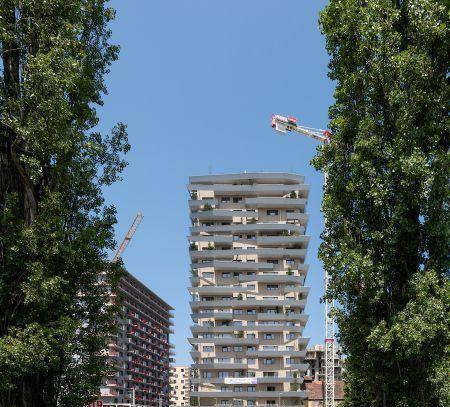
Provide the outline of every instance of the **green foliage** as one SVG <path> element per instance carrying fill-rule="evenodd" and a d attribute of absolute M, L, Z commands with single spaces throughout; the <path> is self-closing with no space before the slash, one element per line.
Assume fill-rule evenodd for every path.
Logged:
<path fill-rule="evenodd" d="M 190 242 L 189 250 L 192 251 L 197 251 L 198 249 L 198 247 L 196 243 L 192 242 L 191 244 Z"/>
<path fill-rule="evenodd" d="M 330 110 L 332 142 L 322 148 L 313 161 L 315 167 L 329 174 L 322 208 L 327 218 L 320 255 L 333 280 L 328 295 L 332 295 L 342 304 L 337 313 L 340 340 L 346 355 L 346 406 L 357 407 L 418 407 L 450 405 L 449 367 L 450 287 L 448 281 L 449 214 L 448 97 L 448 3 L 436 0 L 383 0 L 377 1 L 331 0 L 319 18 L 331 58 L 330 77 L 336 82 L 335 103 Z"/>
<path fill-rule="evenodd" d="M 203 204 L 202 211 L 209 211 L 213 209 L 211 205 L 209 203 L 206 203 L 204 206 Z"/>
<path fill-rule="evenodd" d="M 298 198 L 298 195 L 296 191 L 291 191 L 290 195 L 289 193 L 289 198 L 294 199 Z"/>
<path fill-rule="evenodd" d="M 120 156 L 129 149 L 124 125 L 118 124 L 108 137 L 95 131 L 98 121 L 95 107 L 102 104 L 102 96 L 106 91 L 103 79 L 111 62 L 117 58 L 118 48 L 108 43 L 110 35 L 108 24 L 115 14 L 102 0 L 55 0 L 47 1 L 25 0 L 0 0 L 0 43 L 3 68 L 0 72 L 0 379 L 0 406 L 82 406 L 96 397 L 102 377 L 109 371 L 104 354 L 107 336 L 113 329 L 113 308 L 105 306 L 109 298 L 108 291 L 117 285 L 120 266 L 107 262 L 107 251 L 114 248 L 113 227 L 115 221 L 115 209 L 104 205 L 102 188 L 116 181 L 126 164 Z"/>

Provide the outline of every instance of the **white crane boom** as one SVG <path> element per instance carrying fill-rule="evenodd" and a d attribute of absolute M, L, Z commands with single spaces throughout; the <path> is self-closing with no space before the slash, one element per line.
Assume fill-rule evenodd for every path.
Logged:
<path fill-rule="evenodd" d="M 143 216 L 139 211 L 136 215 L 134 220 L 126 235 L 121 244 L 117 250 L 112 261 L 113 263 L 117 261 L 122 255 L 122 254 L 126 248 L 133 236 L 137 228 L 141 222 L 143 218 Z"/>
<path fill-rule="evenodd" d="M 334 381 L 335 345 L 335 335 L 333 311 L 335 306 L 334 299 L 325 299 L 325 376 L 324 407 L 334 407 L 334 388 L 335 390 Z M 273 115 L 271 125 L 279 133 L 284 134 L 288 131 L 296 132 L 319 141 L 324 144 L 330 143 L 331 132 L 327 130 L 316 129 L 299 125 L 297 119 L 291 116 Z M 326 293 L 330 282 L 328 273 L 325 269 L 325 275 L 324 280 Z M 327 175 L 325 172 L 324 177 L 324 186 L 326 185 Z"/>

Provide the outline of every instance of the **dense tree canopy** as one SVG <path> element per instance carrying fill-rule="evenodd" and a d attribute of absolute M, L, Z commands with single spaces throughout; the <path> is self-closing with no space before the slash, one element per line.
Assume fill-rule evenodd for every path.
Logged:
<path fill-rule="evenodd" d="M 121 155 L 129 149 L 124 125 L 118 124 L 108 137 L 96 132 L 97 123 L 96 106 L 102 105 L 102 96 L 105 92 L 104 77 L 111 62 L 117 58 L 118 48 L 110 44 L 108 22 L 115 17 L 113 10 L 107 8 L 104 0 L 0 0 L 0 50 L 2 61 L 0 75 L 0 406 L 82 406 L 97 393 L 101 377 L 107 370 L 104 354 L 105 338 L 112 326 L 112 312 L 106 305 L 108 287 L 114 286 L 118 276 L 117 267 L 107 262 L 106 251 L 114 246 L 112 226 L 115 222 L 115 209 L 104 205 L 102 187 L 116 181 L 125 165 Z"/>
<path fill-rule="evenodd" d="M 316 167 L 329 173 L 323 207 L 327 220 L 320 255 L 332 278 L 330 293 L 342 304 L 337 316 L 341 343 L 348 356 L 346 398 L 345 406 L 358 407 L 378 406 L 415 407 L 450 405 L 449 359 L 450 293 L 448 278 L 449 218 L 449 199 L 448 64 L 450 45 L 448 39 L 448 2 L 441 0 L 331 0 L 319 18 L 330 56 L 330 77 L 336 82 L 335 103 L 330 110 L 332 141 L 313 159 Z"/>

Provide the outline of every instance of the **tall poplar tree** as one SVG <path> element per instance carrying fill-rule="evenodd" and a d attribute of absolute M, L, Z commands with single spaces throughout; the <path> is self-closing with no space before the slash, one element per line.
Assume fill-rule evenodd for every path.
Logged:
<path fill-rule="evenodd" d="M 116 283 L 118 275 L 117 267 L 108 263 L 105 252 L 114 246 L 112 226 L 115 222 L 115 208 L 104 204 L 102 188 L 117 180 L 125 164 L 121 157 L 129 148 L 124 124 L 118 124 L 107 137 L 96 131 L 97 122 L 96 106 L 102 105 L 102 97 L 105 92 L 104 77 L 111 62 L 117 58 L 118 48 L 109 43 L 110 33 L 108 24 L 115 16 L 104 0 L 0 0 L 0 51 L 2 62 L 0 69 L 0 407 L 82 406 L 96 396 L 101 378 L 108 370 L 104 356 L 105 338 L 112 326 L 112 311 L 107 305 L 107 289 Z"/>
<path fill-rule="evenodd" d="M 331 0 L 319 17 L 331 59 L 329 76 L 336 82 L 335 103 L 330 109 L 332 140 L 314 159 L 315 167 L 329 174 L 322 208 L 327 219 L 320 256 L 332 278 L 332 285 L 328 295 L 333 295 L 340 303 L 337 319 L 341 344 L 348 355 L 346 366 L 346 397 L 344 405 L 354 407 L 417 407 L 450 406 L 449 361 L 450 293 L 448 277 L 449 223 L 449 196 L 448 65 L 450 45 L 448 39 L 449 2 L 441 0 Z"/>

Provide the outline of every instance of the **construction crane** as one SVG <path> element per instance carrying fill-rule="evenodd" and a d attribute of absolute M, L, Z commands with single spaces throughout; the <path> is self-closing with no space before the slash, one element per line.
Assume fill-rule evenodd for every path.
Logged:
<path fill-rule="evenodd" d="M 124 251 L 132 238 L 137 228 L 141 222 L 144 216 L 140 213 L 142 212 L 137 212 L 137 213 L 132 224 L 127 233 L 121 244 L 117 250 L 112 261 L 113 263 L 118 261 Z"/>
<path fill-rule="evenodd" d="M 333 311 L 335 306 L 334 299 L 325 299 L 325 376 L 324 407 L 334 407 L 334 381 L 335 343 L 335 335 Z M 330 143 L 331 132 L 327 130 L 316 129 L 299 125 L 297 119 L 291 116 L 273 115 L 271 125 L 278 133 L 283 134 L 287 132 L 295 132 L 319 141 L 324 144 Z M 326 294 L 330 281 L 328 273 L 325 269 L 325 276 L 324 281 Z M 326 186 L 327 178 L 327 172 L 324 175 L 324 186 Z"/>

